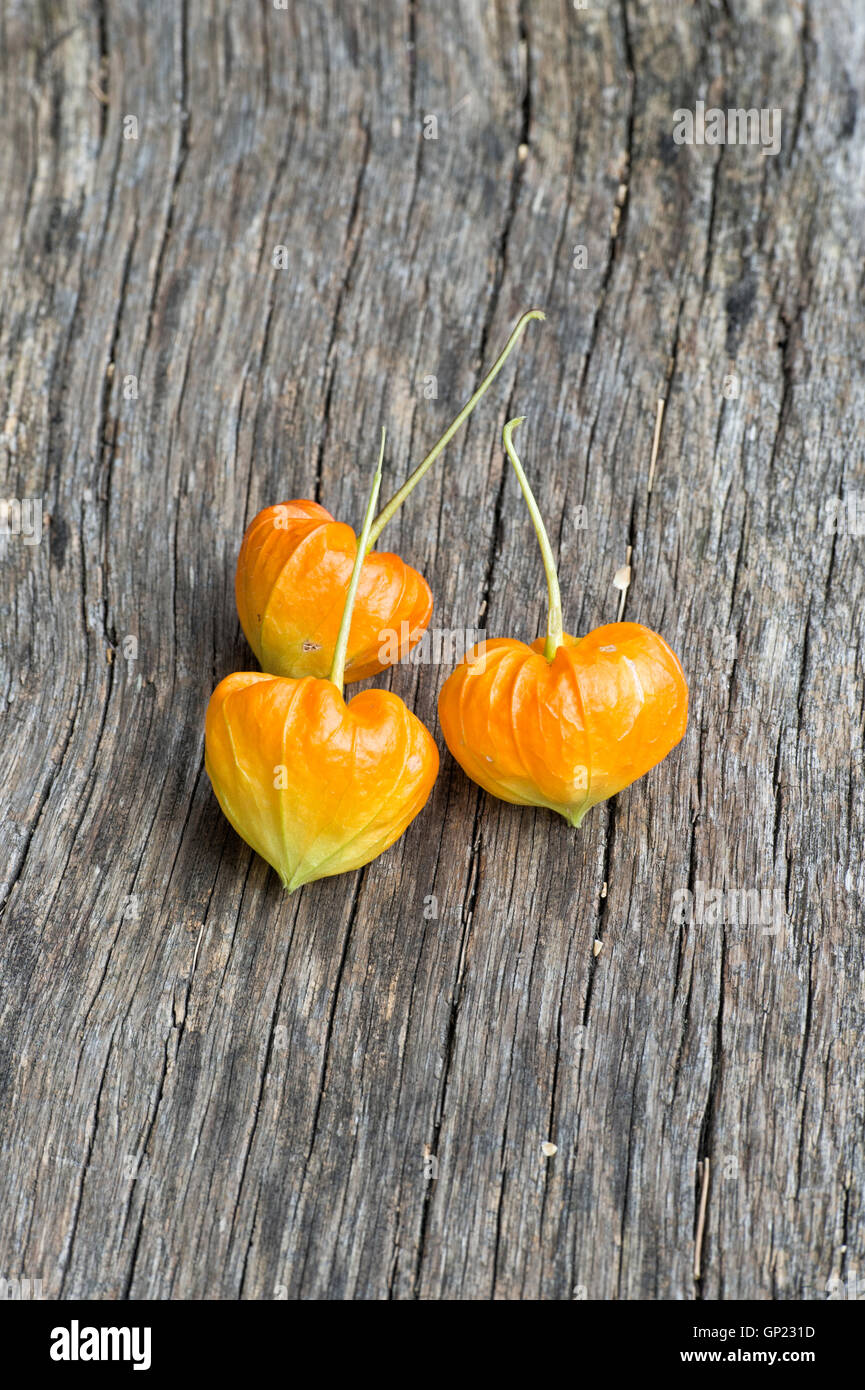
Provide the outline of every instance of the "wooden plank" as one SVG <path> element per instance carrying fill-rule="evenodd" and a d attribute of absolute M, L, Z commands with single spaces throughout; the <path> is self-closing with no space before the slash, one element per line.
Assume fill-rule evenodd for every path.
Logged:
<path fill-rule="evenodd" d="M 818 1298 L 863 1265 L 863 1037 L 862 536 L 831 522 L 833 499 L 864 494 L 861 107 L 865 22 L 856 4 L 572 5 L 247 7 L 106 0 L 92 12 L 58 0 L 0 17 L 2 101 L 12 137 L 2 143 L 0 354 L 3 497 L 44 500 L 45 540 L 1 537 L 3 726 L 0 1276 L 39 1278 L 48 1297 L 593 1299 Z M 262 504 L 310 495 L 357 522 L 381 423 L 389 428 L 386 490 L 401 480 L 466 397 L 522 309 L 548 311 L 386 538 L 430 578 L 440 627 L 533 637 L 543 624 L 543 572 L 521 499 L 499 444 L 504 419 L 525 413 L 520 448 L 558 552 L 567 628 L 580 633 L 617 616 L 613 575 L 633 549 L 624 616 L 660 629 L 683 658 L 693 697 L 686 742 L 642 783 L 591 813 L 581 831 L 481 795 L 446 755 L 430 804 L 396 847 L 361 873 L 309 886 L 290 898 L 223 821 L 203 770 L 203 709 L 217 680 L 252 663 L 233 610 L 233 563 L 245 524 Z M 781 108 L 782 148 L 674 145 L 673 111 L 707 105 Z M 780 918 L 763 926 L 676 920 L 676 895 L 699 887 L 778 894 Z M 422 663 L 383 678 L 433 730 L 443 669 Z M 701 1160 L 711 1162 L 699 1280 L 693 1277 Z M 659 396 L 666 400 L 652 492 L 648 469 Z"/>

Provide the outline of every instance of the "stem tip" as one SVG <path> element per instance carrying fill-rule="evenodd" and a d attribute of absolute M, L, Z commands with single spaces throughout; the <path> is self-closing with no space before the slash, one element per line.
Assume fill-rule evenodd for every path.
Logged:
<path fill-rule="evenodd" d="M 541 552 L 547 581 L 549 604 L 547 632 L 544 650 L 544 655 L 548 663 L 552 661 L 563 640 L 563 625 L 560 590 L 554 558 L 544 523 L 526 476 L 514 447 L 512 437 L 515 428 L 523 422 L 526 417 L 516 417 L 506 423 L 503 429 L 504 447 L 516 474 L 531 517 Z"/>

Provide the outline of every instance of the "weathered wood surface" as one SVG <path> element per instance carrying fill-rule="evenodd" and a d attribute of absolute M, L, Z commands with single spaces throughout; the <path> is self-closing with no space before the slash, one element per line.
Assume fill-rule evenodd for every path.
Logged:
<path fill-rule="evenodd" d="M 863 537 L 827 523 L 833 498 L 865 493 L 863 272 L 865 15 L 856 0 L 487 4 L 154 4 L 50 2 L 2 8 L 2 490 L 4 498 L 44 498 L 45 539 L 3 538 L 2 1125 L 0 1276 L 42 1279 L 45 1296 L 121 1298 L 819 1298 L 865 1265 L 863 1114 Z M 362 873 L 314 885 L 289 898 L 222 820 L 202 767 L 202 713 L 218 678 L 252 664 L 233 611 L 232 570 L 244 525 L 262 504 L 307 495 L 357 523 L 382 422 L 389 426 L 387 496 L 462 401 L 524 307 L 549 312 L 386 538 L 430 578 L 439 625 L 534 637 L 543 619 L 544 580 L 532 533 L 500 446 L 501 423 L 522 412 L 521 451 L 559 551 L 567 627 L 578 633 L 617 616 L 613 574 L 634 547 L 625 615 L 660 629 L 681 655 L 693 692 L 683 746 L 646 780 L 589 816 L 582 831 L 483 797 L 446 755 L 432 801 L 398 846 Z M 673 110 L 707 104 L 782 108 L 782 149 L 674 145 Z M 672 921 L 673 894 L 698 885 L 782 894 L 781 929 Z M 388 681 L 433 729 L 442 668 L 398 668 Z M 693 1278 L 700 1159 L 711 1171 L 700 1280 Z M 658 396 L 667 400 L 652 495 L 646 480 Z"/>

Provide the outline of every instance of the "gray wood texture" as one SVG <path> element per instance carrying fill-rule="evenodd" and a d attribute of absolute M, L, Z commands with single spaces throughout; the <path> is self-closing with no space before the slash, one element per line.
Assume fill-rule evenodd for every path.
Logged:
<path fill-rule="evenodd" d="M 261 1299 L 824 1299 L 865 1269 L 863 1065 L 863 566 L 865 519 L 863 228 L 865 224 L 865 13 L 857 0 L 747 0 L 346 3 L 10 3 L 0 13 L 1 497 L 44 500 L 42 543 L 3 535 L 0 1277 L 41 1279 L 45 1297 Z M 286 895 L 221 817 L 203 768 L 203 710 L 221 676 L 254 666 L 233 610 L 233 565 L 246 522 L 266 503 L 308 495 L 357 526 L 382 423 L 388 426 L 387 497 L 463 402 L 524 308 L 544 307 L 491 393 L 383 539 L 429 577 L 439 626 L 532 638 L 543 629 L 545 592 L 539 554 L 499 437 L 508 416 L 526 414 L 519 447 L 559 556 L 567 630 L 580 633 L 617 616 L 615 574 L 633 548 L 624 615 L 660 630 L 681 656 L 692 690 L 688 736 L 663 766 L 572 830 L 552 816 L 507 806 L 479 793 L 445 753 L 431 802 L 395 849 L 365 870 Z M 674 144 L 673 111 L 707 105 L 782 109 L 782 147 Z M 770 924 L 675 920 L 675 893 L 698 886 L 779 895 L 782 919 Z M 384 678 L 433 730 L 443 668 L 418 664 Z M 700 1276 L 694 1274 L 702 1160 L 710 1161 Z M 653 488 L 647 487 L 657 399 L 666 400 Z"/>

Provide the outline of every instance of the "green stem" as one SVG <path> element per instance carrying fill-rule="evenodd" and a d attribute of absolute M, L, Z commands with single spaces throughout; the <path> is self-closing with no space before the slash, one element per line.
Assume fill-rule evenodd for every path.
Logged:
<path fill-rule="evenodd" d="M 503 350 L 474 393 L 448 428 L 425 457 L 377 516 L 370 532 L 368 550 L 373 547 L 387 524 L 453 437 L 471 413 L 500 371 L 527 324 L 534 319 L 543 321 L 546 316 L 541 310 L 534 309 L 525 313 L 516 324 Z"/>
<path fill-rule="evenodd" d="M 335 647 L 329 679 L 342 693 L 344 686 L 344 674 L 351 621 L 362 568 L 366 554 L 368 539 L 379 494 L 386 437 L 386 430 L 382 428 L 381 445 L 378 461 L 360 535 L 340 627 Z"/>
<path fill-rule="evenodd" d="M 531 517 L 542 555 L 547 582 L 549 601 L 549 612 L 544 655 L 548 662 L 552 661 L 563 640 L 563 622 L 560 590 L 555 563 L 546 528 L 522 466 L 514 448 L 512 438 L 514 429 L 524 421 L 525 417 L 519 417 L 508 421 L 503 430 L 504 446 L 516 474 Z"/>

